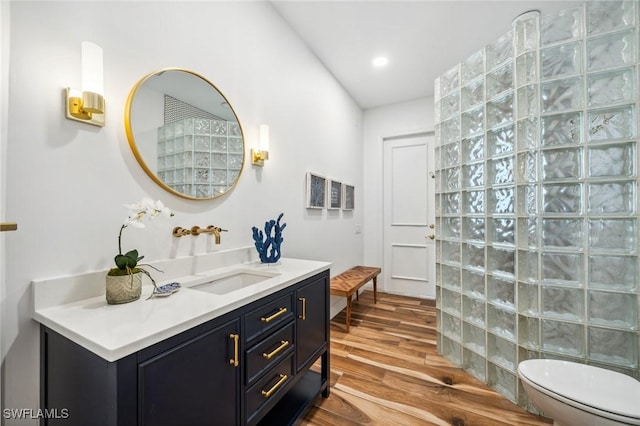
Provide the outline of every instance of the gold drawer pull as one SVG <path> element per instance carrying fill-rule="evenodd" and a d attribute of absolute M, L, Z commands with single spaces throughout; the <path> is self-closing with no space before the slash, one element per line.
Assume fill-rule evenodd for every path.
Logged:
<path fill-rule="evenodd" d="M 270 389 L 268 391 L 262 390 L 261 393 L 265 398 L 269 398 L 288 378 L 289 377 L 285 374 L 280 374 L 279 376 L 280 378 L 276 384 Z"/>
<path fill-rule="evenodd" d="M 304 297 L 300 297 L 298 300 L 302 302 L 302 313 L 300 317 L 299 315 L 299 319 L 306 320 L 306 298 Z"/>
<path fill-rule="evenodd" d="M 290 344 L 290 342 L 285 340 L 281 340 L 281 345 L 274 350 L 270 353 L 263 353 L 262 356 L 266 359 L 270 359 L 276 355 L 284 349 Z"/>
<path fill-rule="evenodd" d="M 277 312 L 272 315 L 268 317 L 262 317 L 261 320 L 264 323 L 268 323 L 287 312 L 287 308 L 285 307 L 281 307 Z"/>
<path fill-rule="evenodd" d="M 234 356 L 233 358 L 229 360 L 229 362 L 232 366 L 237 367 L 239 364 L 239 335 L 237 334 L 230 334 L 228 337 L 234 341 Z"/>

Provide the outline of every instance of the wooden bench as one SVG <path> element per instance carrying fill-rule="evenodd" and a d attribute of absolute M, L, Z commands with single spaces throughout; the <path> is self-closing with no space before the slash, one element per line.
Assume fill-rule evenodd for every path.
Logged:
<path fill-rule="evenodd" d="M 368 282 L 373 279 L 374 303 L 377 303 L 377 276 L 381 273 L 381 268 L 377 267 L 356 266 L 332 278 L 330 282 L 330 295 L 347 297 L 346 326 L 346 331 L 349 331 L 351 316 L 351 311 L 352 295 L 355 293 L 358 299 L 358 290 Z"/>

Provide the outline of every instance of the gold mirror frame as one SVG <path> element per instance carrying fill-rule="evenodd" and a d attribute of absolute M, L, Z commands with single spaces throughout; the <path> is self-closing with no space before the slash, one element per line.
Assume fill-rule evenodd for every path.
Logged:
<path fill-rule="evenodd" d="M 188 199 L 195 200 L 209 200 L 218 198 L 232 190 L 241 176 L 246 158 L 245 149 L 244 133 L 242 127 L 235 111 L 225 96 L 215 85 L 205 78 L 198 74 L 190 70 L 179 68 L 164 68 L 150 73 L 145 76 L 134 85 L 129 94 L 125 107 L 125 129 L 129 145 L 138 163 L 149 177 L 163 189 L 177 196 Z M 231 155 L 237 156 L 242 156 L 237 174 L 232 182 L 226 184 L 224 190 L 214 195 L 204 197 L 200 197 L 178 191 L 170 186 L 159 177 L 159 173 L 154 172 L 145 160 L 135 138 L 133 125 L 132 111 L 135 98 L 141 87 L 151 79 L 156 76 L 160 76 L 168 72 L 175 72 L 186 73 L 189 78 L 194 77 L 202 81 L 194 80 L 195 84 L 199 84 L 204 83 L 209 86 L 214 90 L 213 96 L 220 100 L 220 105 L 223 105 L 229 109 L 237 124 L 240 139 L 242 147 L 241 152 L 236 152 Z M 184 103 L 189 104 L 188 99 L 178 99 Z M 213 172 L 212 166 L 209 166 L 209 173 Z M 173 88 L 174 95 L 171 97 L 175 97 L 176 88 Z M 213 162 L 213 153 L 209 161 Z M 213 191 L 213 185 L 211 184 L 210 190 Z M 195 167 L 195 160 L 192 166 Z"/>

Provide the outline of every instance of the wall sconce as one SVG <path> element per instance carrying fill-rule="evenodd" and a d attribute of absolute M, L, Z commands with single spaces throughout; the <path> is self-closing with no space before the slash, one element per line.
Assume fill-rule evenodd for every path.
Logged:
<path fill-rule="evenodd" d="M 269 129 L 268 125 L 260 125 L 260 145 L 258 150 L 251 149 L 252 164 L 260 167 L 264 166 L 264 161 L 269 159 Z"/>
<path fill-rule="evenodd" d="M 103 52 L 101 47 L 93 43 L 87 42 L 82 42 L 82 90 L 66 88 L 66 118 L 97 126 L 104 127 L 105 123 L 105 107 L 103 77 Z"/>

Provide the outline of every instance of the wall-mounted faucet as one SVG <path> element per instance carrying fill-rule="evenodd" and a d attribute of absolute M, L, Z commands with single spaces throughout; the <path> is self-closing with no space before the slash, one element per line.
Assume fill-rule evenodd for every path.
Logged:
<path fill-rule="evenodd" d="M 172 232 L 172 235 L 175 237 L 181 237 L 185 235 L 190 235 L 192 230 L 179 227 L 175 227 Z"/>
<path fill-rule="evenodd" d="M 227 230 L 222 228 L 210 225 L 205 229 L 201 228 L 198 226 L 193 226 L 190 231 L 192 235 L 197 236 L 202 233 L 209 233 L 214 235 L 215 239 L 215 244 L 220 244 L 220 232 L 227 232 Z"/>

